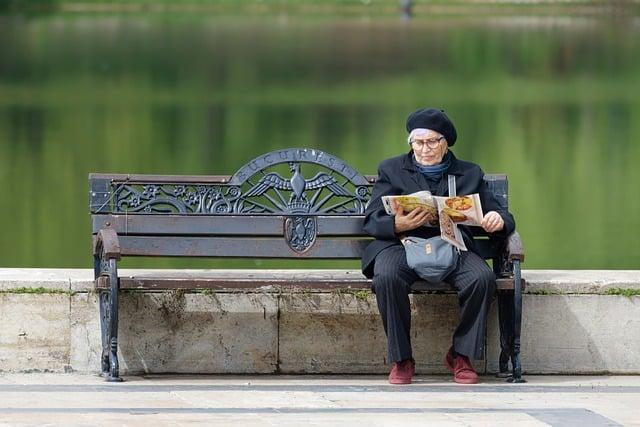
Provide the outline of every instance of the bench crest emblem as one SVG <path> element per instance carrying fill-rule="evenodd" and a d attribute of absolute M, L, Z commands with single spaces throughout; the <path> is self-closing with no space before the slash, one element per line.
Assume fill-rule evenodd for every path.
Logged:
<path fill-rule="evenodd" d="M 310 249 L 316 240 L 317 232 L 317 223 L 315 217 L 304 216 L 285 217 L 284 224 L 284 231 L 285 239 L 289 247 L 294 251 L 298 253 L 303 253 Z"/>

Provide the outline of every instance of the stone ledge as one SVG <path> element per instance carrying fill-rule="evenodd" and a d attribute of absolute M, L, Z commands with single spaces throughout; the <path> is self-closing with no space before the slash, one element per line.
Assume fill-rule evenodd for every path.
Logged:
<path fill-rule="evenodd" d="M 125 291 L 121 293 L 120 353 L 122 373 L 386 373 L 386 342 L 374 295 L 368 292 L 339 289 L 325 292 L 288 291 L 272 287 L 251 292 L 151 292 Z M 640 271 L 537 271 L 525 271 L 530 293 L 524 296 L 522 354 L 526 373 L 556 373 L 571 374 L 612 373 L 639 374 L 640 367 L 640 298 L 606 294 L 613 288 L 639 290 Z M 92 291 L 92 270 L 36 269 L 0 269 L 0 309 L 4 323 L 0 331 L 0 371 L 63 371 L 98 372 L 101 347 L 97 294 Z M 413 340 L 418 373 L 445 373 L 441 359 L 449 344 L 458 315 L 455 295 L 412 295 Z M 327 280 L 362 281 L 358 271 L 271 271 L 249 270 L 242 273 L 258 278 L 280 277 Z M 487 337 L 487 358 L 475 364 L 480 372 L 495 372 L 499 346 L 496 304 L 492 308 Z M 122 270 L 121 275 L 184 274 L 175 270 Z M 232 270 L 217 271 L 207 270 L 208 274 L 239 274 Z M 38 291 L 29 294 L 24 288 Z"/>
<path fill-rule="evenodd" d="M 618 289 L 627 289 L 640 290 L 640 270 L 523 270 L 523 276 L 527 282 L 527 288 L 526 293 L 533 294 L 541 293 L 558 294 L 608 294 L 611 290 Z"/>
<path fill-rule="evenodd" d="M 523 270 L 523 276 L 527 282 L 527 294 L 608 294 L 614 289 L 640 290 L 640 270 Z M 365 279 L 359 270 L 168 270 L 121 269 L 118 274 L 122 277 L 183 277 L 188 274 L 220 278 L 241 276 L 248 278 L 290 281 L 295 280 L 311 281 L 316 280 L 333 281 L 345 284 L 344 288 L 348 288 L 349 282 L 358 283 Z M 89 292 L 93 290 L 93 269 L 32 269 L 10 268 L 0 270 L 0 291 L 9 292 L 25 288 L 40 288 L 73 292 Z M 278 292 L 279 288 L 261 287 L 256 292 Z"/>
<path fill-rule="evenodd" d="M 0 291 L 9 291 L 27 288 L 31 289 L 40 288 L 62 291 L 70 291 L 72 280 L 83 280 L 91 270 L 87 269 L 49 269 L 27 268 L 4 268 L 0 270 Z"/>

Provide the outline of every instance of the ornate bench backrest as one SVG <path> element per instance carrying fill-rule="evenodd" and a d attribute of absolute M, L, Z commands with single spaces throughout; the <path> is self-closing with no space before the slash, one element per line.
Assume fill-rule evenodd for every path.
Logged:
<path fill-rule="evenodd" d="M 284 149 L 264 154 L 247 163 L 231 176 L 186 176 L 90 174 L 90 207 L 94 237 L 100 229 L 111 228 L 118 233 L 122 255 L 287 258 L 359 258 L 369 239 L 362 231 L 362 219 L 376 177 L 365 177 L 339 158 L 316 149 Z M 506 206 L 507 200 L 506 176 L 489 174 L 486 179 L 490 187 Z"/>

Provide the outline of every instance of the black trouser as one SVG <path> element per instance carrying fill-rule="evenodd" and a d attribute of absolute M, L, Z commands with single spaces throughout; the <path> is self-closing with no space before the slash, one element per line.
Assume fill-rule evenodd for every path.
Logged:
<path fill-rule="evenodd" d="M 375 260 L 373 283 L 379 309 L 388 341 L 388 359 L 390 363 L 412 358 L 412 352 L 410 336 L 411 316 L 409 297 L 411 284 L 421 278 L 407 265 L 404 247 L 398 244 L 385 249 L 378 254 Z M 495 274 L 481 257 L 470 251 L 461 251 L 458 266 L 444 281 L 450 284 L 457 292 L 461 311 L 460 322 L 453 336 L 453 347 L 456 352 L 475 359 L 481 359 L 483 353 L 487 314 L 495 288 Z"/>

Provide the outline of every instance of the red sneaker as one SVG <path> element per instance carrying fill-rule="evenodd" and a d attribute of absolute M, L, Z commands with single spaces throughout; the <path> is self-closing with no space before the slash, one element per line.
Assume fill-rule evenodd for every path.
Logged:
<path fill-rule="evenodd" d="M 389 384 L 411 384 L 413 376 L 415 372 L 415 363 L 412 359 L 408 359 L 400 362 L 394 362 L 389 376 Z"/>
<path fill-rule="evenodd" d="M 475 384 L 478 380 L 478 375 L 471 363 L 468 357 L 459 355 L 454 358 L 452 354 L 452 348 L 450 348 L 445 357 L 445 365 L 454 376 L 454 382 L 461 384 Z"/>

